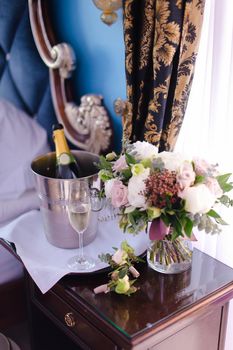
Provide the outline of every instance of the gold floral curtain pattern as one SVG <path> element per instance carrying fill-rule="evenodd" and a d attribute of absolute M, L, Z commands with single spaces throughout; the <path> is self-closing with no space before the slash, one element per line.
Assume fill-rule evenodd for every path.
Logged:
<path fill-rule="evenodd" d="M 181 127 L 185 112 L 194 72 L 194 67 L 198 49 L 204 10 L 204 0 L 124 0 L 124 34 L 126 53 L 127 105 L 127 112 L 124 116 L 123 122 L 124 132 L 124 138 L 132 141 L 145 140 L 158 146 L 160 150 L 173 150 L 177 138 Z"/>

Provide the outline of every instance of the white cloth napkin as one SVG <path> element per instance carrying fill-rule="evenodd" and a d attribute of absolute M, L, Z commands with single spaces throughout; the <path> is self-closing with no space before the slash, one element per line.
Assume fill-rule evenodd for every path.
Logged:
<path fill-rule="evenodd" d="M 50 244 L 45 237 L 41 214 L 39 211 L 33 210 L 19 217 L 4 227 L 0 228 L 0 237 L 14 243 L 16 247 L 17 252 L 29 273 L 43 294 L 46 293 L 53 285 L 65 275 L 76 271 L 73 271 L 67 267 L 67 260 L 77 254 L 77 249 L 64 249 L 58 248 Z M 111 221 L 100 223 L 95 241 L 84 247 L 85 253 L 96 259 L 97 265 L 87 273 L 100 270 L 108 265 L 98 260 L 98 255 L 102 253 L 113 253 L 112 247 L 119 247 L 121 242 L 125 239 L 134 248 L 137 255 L 141 254 L 146 250 L 148 243 L 148 236 L 142 233 L 136 236 L 122 233 L 118 227 L 117 222 Z M 79 273 L 83 273 L 81 270 Z"/>

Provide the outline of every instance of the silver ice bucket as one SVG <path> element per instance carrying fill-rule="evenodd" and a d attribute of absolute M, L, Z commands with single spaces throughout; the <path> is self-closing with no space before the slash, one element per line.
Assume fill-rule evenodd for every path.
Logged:
<path fill-rule="evenodd" d="M 53 245 L 62 248 L 74 248 L 78 247 L 78 235 L 69 223 L 67 204 L 69 185 L 70 179 L 55 179 L 56 156 L 54 151 L 45 155 L 38 157 L 32 162 L 31 167 L 32 170 L 35 175 L 37 192 L 40 199 L 40 208 L 42 215 L 45 233 L 48 241 Z M 77 159 L 80 165 L 82 172 L 82 179 L 86 179 L 89 183 L 91 187 L 99 189 L 98 174 L 98 169 L 96 166 L 99 160 L 98 155 L 83 151 L 72 151 L 72 153 Z M 84 233 L 84 245 L 88 244 L 94 240 L 96 236 L 98 223 L 96 212 L 91 212 L 90 223 L 88 228 Z"/>

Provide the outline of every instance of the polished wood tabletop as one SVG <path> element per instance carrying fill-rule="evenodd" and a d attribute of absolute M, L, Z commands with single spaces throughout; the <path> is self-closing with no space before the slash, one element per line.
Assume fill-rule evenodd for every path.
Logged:
<path fill-rule="evenodd" d="M 95 295 L 93 289 L 97 286 L 107 282 L 108 278 L 107 273 L 92 274 L 83 276 L 79 275 L 64 278 L 52 289 L 59 295 L 71 304 L 75 305 L 78 299 L 82 301 L 83 308 L 86 308 L 120 332 L 128 337 L 133 337 L 152 328 L 161 326 L 181 313 L 196 310 L 204 305 L 208 298 L 208 305 L 215 302 L 216 294 L 226 298 L 233 295 L 233 269 L 196 249 L 194 249 L 191 269 L 185 272 L 179 274 L 167 275 L 155 272 L 145 264 L 141 264 L 138 268 L 141 274 L 137 285 L 141 288 L 134 294 L 129 297 L 120 295 L 113 293 Z M 212 294 L 215 298 L 211 299 Z"/>
<path fill-rule="evenodd" d="M 51 349 L 55 342 L 58 349 L 102 349 L 102 343 L 105 349 L 135 349 L 142 350 L 146 349 L 163 350 L 178 343 L 180 350 L 186 349 L 191 350 L 214 349 L 220 350 L 224 349 L 224 343 L 227 318 L 228 302 L 233 296 L 233 269 L 202 252 L 194 248 L 191 269 L 183 273 L 166 275 L 157 272 L 148 267 L 146 262 L 136 266 L 141 275 L 136 282 L 139 290 L 130 297 L 113 293 L 95 295 L 93 289 L 97 286 L 108 282 L 109 277 L 106 269 L 97 273 L 75 274 L 69 275 L 63 278 L 50 290 L 43 295 L 28 274 L 28 299 L 32 337 L 34 341 L 33 350 L 41 349 L 41 340 L 43 349 Z M 186 342 L 195 335 L 195 339 L 187 346 Z"/>

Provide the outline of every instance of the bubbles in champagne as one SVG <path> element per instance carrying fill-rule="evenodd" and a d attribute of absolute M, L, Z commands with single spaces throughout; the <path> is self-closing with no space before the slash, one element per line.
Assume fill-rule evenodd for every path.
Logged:
<path fill-rule="evenodd" d="M 70 222 L 73 228 L 78 232 L 82 232 L 86 230 L 88 226 L 90 214 L 90 206 L 87 204 L 77 204 L 79 205 L 74 205 L 70 207 L 69 212 L 69 216 Z"/>

